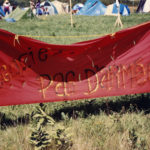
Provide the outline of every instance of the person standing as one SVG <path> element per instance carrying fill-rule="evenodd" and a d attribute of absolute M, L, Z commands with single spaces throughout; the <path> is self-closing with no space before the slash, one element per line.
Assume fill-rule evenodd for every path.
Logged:
<path fill-rule="evenodd" d="M 32 11 L 35 7 L 35 5 L 33 0 L 30 0 L 29 4 L 30 2 L 30 8 Z"/>
<path fill-rule="evenodd" d="M 9 0 L 5 0 L 3 4 L 5 15 L 8 13 L 9 15 L 10 11 L 10 4 Z"/>
<path fill-rule="evenodd" d="M 36 14 L 37 16 L 41 15 L 40 2 L 41 4 L 40 0 L 38 0 L 36 4 Z"/>

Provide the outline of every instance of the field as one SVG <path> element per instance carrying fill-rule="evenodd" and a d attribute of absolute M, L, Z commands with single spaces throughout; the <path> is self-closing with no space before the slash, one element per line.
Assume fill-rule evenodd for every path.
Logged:
<path fill-rule="evenodd" d="M 45 112 L 51 116 L 56 121 L 55 126 L 62 126 L 71 133 L 72 143 L 71 150 L 76 150 L 150 150 L 150 94 L 146 93 L 145 94 L 129 95 L 114 97 L 110 97 L 76 101 L 68 102 L 46 103 L 45 106 L 47 106 Z M 59 16 L 52 16 L 21 20 L 15 23 L 9 23 L 4 21 L 0 21 L 0 28 L 20 35 L 29 36 L 48 43 L 55 44 L 69 44 L 81 41 L 92 39 L 121 30 L 121 27 L 114 27 L 116 17 L 108 16 L 99 16 L 95 17 L 81 16 L 73 16 L 73 28 L 70 24 L 70 15 L 61 15 Z M 0 107 L 0 150 L 33 150 L 33 148 L 29 142 L 29 138 L 31 134 L 31 115 L 35 108 L 39 104 L 29 104 L 31 105 L 8 106 Z M 123 27 L 124 29 L 141 23 L 149 21 L 150 14 L 133 14 L 127 17 L 122 17 Z M 51 133 L 51 127 L 47 125 L 46 129 L 49 134 Z M 57 147 L 52 149 L 58 149 Z"/>
<path fill-rule="evenodd" d="M 38 19 L 27 19 L 14 23 L 8 23 L 4 21 L 0 21 L 0 28 L 4 29 L 17 34 L 20 35 L 44 36 L 53 36 L 51 37 L 37 37 L 37 39 L 44 41 L 48 43 L 61 44 L 69 44 L 81 41 L 83 41 L 99 37 L 100 36 L 115 32 L 121 29 L 119 28 L 121 27 L 114 27 L 114 22 L 115 24 L 116 17 L 110 16 L 95 16 L 91 17 L 87 16 L 73 16 L 74 27 L 72 28 L 70 24 L 70 16 L 68 15 L 58 15 L 60 16 L 56 16 L 42 17 Z M 132 16 L 126 17 L 127 16 L 122 17 L 122 21 L 124 25 L 123 29 L 124 28 L 130 27 L 144 22 L 149 21 L 149 14 L 133 14 Z M 63 37 L 57 38 L 57 36 L 71 36 L 67 37 Z M 98 35 L 96 36 L 89 36 L 91 35 Z M 78 36 L 83 36 L 81 37 L 77 37 Z M 72 37 L 71 37 L 72 36 L 74 36 L 76 37 Z"/>

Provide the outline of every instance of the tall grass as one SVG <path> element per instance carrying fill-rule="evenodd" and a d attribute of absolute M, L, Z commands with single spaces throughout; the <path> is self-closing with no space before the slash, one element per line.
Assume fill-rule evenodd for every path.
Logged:
<path fill-rule="evenodd" d="M 29 136 L 31 133 L 29 126 L 19 126 L 12 128 L 8 128 L 7 131 L 1 131 L 0 129 L 0 150 L 33 150 L 30 144 L 29 143 Z"/>
<path fill-rule="evenodd" d="M 118 114 L 114 114 L 107 116 L 103 113 L 99 116 L 91 116 L 87 119 L 82 119 L 74 120 L 72 124 L 72 128 L 74 135 L 74 144 L 72 149 L 75 150 L 133 150 L 134 145 L 136 150 L 146 150 L 150 149 L 150 143 L 149 145 L 150 135 L 150 127 L 149 129 L 150 122 L 150 118 L 149 120 L 150 115 L 146 115 L 146 116 L 141 113 L 139 114 L 131 113 L 127 113 L 122 115 Z M 137 139 L 134 144 L 133 140 L 133 137 L 137 137 L 135 138 Z M 134 134 L 130 134 L 130 133 L 133 129 L 135 132 Z"/>
<path fill-rule="evenodd" d="M 88 116 L 88 118 L 78 118 L 75 120 L 73 119 L 69 120 L 67 124 L 64 124 L 64 122 L 57 122 L 57 126 L 65 125 L 65 127 L 69 129 L 69 131 L 72 135 L 73 143 L 72 150 L 134 150 L 132 149 L 139 150 L 150 150 L 150 114 L 146 115 L 142 112 L 138 113 L 134 113 L 128 112 L 124 114 L 114 113 L 110 115 L 106 115 L 105 113 L 101 112 L 101 114 L 97 116 L 93 115 Z M 9 128 L 4 131 L 0 131 L 0 150 L 33 150 L 29 142 L 29 136 L 31 133 L 30 126 L 16 126 L 18 127 Z M 47 132 L 51 135 L 51 127 L 47 125 Z"/>

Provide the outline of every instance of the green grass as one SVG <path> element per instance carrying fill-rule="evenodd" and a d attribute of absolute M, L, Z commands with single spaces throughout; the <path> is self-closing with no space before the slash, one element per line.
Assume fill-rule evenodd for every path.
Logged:
<path fill-rule="evenodd" d="M 0 29 L 4 29 L 19 35 L 46 36 L 51 36 L 55 37 L 60 36 L 70 36 L 91 35 L 95 34 L 99 35 L 103 35 L 115 32 L 121 29 L 119 28 L 121 27 L 114 27 L 114 22 L 115 24 L 116 17 L 110 16 L 91 16 L 93 17 L 87 16 L 73 16 L 74 26 L 73 28 L 71 27 L 70 22 L 70 16 L 68 15 L 61 15 L 57 16 L 52 16 L 39 18 L 24 20 L 19 21 L 14 23 L 10 23 L 3 21 L 0 22 Z M 124 16 L 121 18 L 124 26 L 123 28 L 127 28 L 144 22 L 149 21 L 150 14 L 134 14 L 130 16 L 127 16 L 129 17 Z M 89 37 L 61 38 L 38 38 L 36 39 L 44 41 L 48 43 L 61 44 L 68 44 L 91 39 L 99 37 L 97 36 L 93 37 Z"/>
<path fill-rule="evenodd" d="M 70 102 L 66 102 L 46 103 L 47 107 L 46 112 L 51 115 L 57 122 L 57 124 L 63 124 L 66 122 L 61 120 L 61 111 L 68 115 L 70 119 L 65 126 L 69 126 L 71 129 L 73 134 L 73 140 L 74 144 L 72 150 L 78 150 L 97 150 L 101 149 L 106 150 L 112 149 L 117 150 L 132 150 L 133 142 L 129 136 L 129 132 L 135 129 L 135 133 L 138 138 L 136 142 L 136 149 L 142 150 L 146 149 L 146 150 L 150 149 L 149 140 L 150 142 L 150 118 L 149 114 L 150 110 L 150 94 L 139 94 L 137 95 L 115 97 L 99 98 L 98 99 L 74 101 Z M 114 27 L 116 17 L 104 16 L 96 16 L 92 17 L 86 16 L 73 16 L 74 23 L 74 27 L 71 27 L 70 22 L 70 15 L 61 15 L 59 16 L 51 16 L 42 18 L 38 18 L 22 20 L 14 23 L 9 23 L 4 21 L 0 21 L 0 28 L 14 33 L 19 35 L 46 36 L 53 36 L 50 38 L 44 38 L 40 37 L 36 39 L 53 44 L 69 44 L 92 39 L 107 34 L 113 33 L 121 30 L 120 27 Z M 30 119 L 30 115 L 34 108 L 37 104 L 29 104 L 31 105 L 8 106 L 0 107 L 0 127 L 7 130 L 0 130 L 0 150 L 32 150 L 28 142 L 28 137 L 31 131 L 29 125 Z M 150 21 L 150 14 L 133 14 L 127 17 L 121 17 L 123 24 L 123 29 L 145 22 Z M 58 38 L 58 36 L 79 36 L 82 35 L 100 35 L 93 37 L 78 37 Z M 142 138 L 147 145 L 142 147 Z M 119 119 L 116 117 L 119 116 Z"/>

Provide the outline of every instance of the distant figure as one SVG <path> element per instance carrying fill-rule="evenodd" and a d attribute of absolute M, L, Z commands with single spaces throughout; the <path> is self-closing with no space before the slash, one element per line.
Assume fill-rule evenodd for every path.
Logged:
<path fill-rule="evenodd" d="M 42 15 L 41 12 L 42 14 L 40 7 L 40 2 L 41 4 L 40 0 L 38 0 L 38 2 L 36 4 L 36 14 L 37 16 Z"/>
<path fill-rule="evenodd" d="M 45 9 L 45 14 L 46 16 L 49 15 L 49 11 L 47 7 Z"/>
<path fill-rule="evenodd" d="M 28 3 L 30 3 L 30 8 L 32 11 L 35 7 L 34 1 L 32 0 Z"/>
<path fill-rule="evenodd" d="M 3 4 L 4 7 L 4 11 L 6 15 L 8 13 L 9 15 L 10 11 L 9 8 L 10 10 L 9 6 L 10 8 L 10 4 L 9 0 L 5 0 Z"/>
<path fill-rule="evenodd" d="M 44 14 L 47 15 L 45 16 L 50 15 L 51 3 L 50 4 L 49 0 L 45 0 L 44 3 L 44 7 L 45 9 Z"/>
<path fill-rule="evenodd" d="M 2 15 L 0 13 L 0 21 L 2 19 Z"/>
<path fill-rule="evenodd" d="M 15 5 L 12 6 L 12 11 L 16 9 L 18 7 Z"/>

